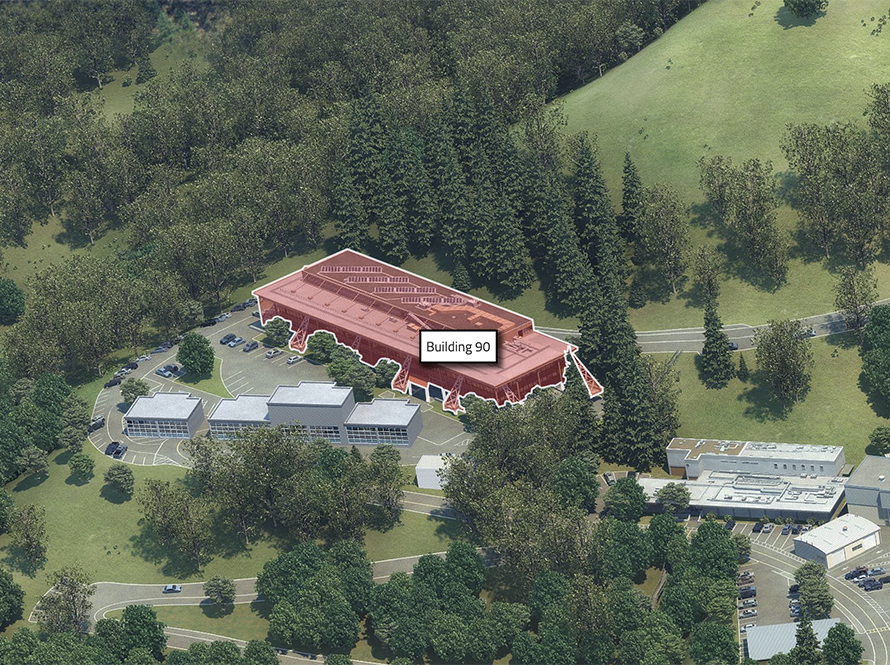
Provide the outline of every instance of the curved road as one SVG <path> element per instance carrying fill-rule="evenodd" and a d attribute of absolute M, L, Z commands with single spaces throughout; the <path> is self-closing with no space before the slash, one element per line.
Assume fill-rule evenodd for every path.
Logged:
<path fill-rule="evenodd" d="M 704 341 L 704 329 L 699 327 L 678 329 L 649 331 L 640 331 L 636 333 L 638 343 L 644 353 L 700 352 Z M 838 311 L 798 319 L 806 326 L 813 327 L 817 338 L 847 331 L 842 315 Z M 753 337 L 765 325 L 753 326 L 745 324 L 731 324 L 724 327 L 730 341 L 738 344 L 741 350 L 753 348 Z M 579 335 L 580 330 L 546 327 L 535 327 L 541 332 L 564 339 Z M 876 304 L 890 304 L 890 298 L 876 301 Z"/>

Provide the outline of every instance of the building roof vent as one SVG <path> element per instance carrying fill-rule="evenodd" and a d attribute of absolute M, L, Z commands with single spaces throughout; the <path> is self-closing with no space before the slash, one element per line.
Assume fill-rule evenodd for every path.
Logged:
<path fill-rule="evenodd" d="M 843 525 L 842 529 L 843 531 L 847 531 L 848 530 L 848 526 L 847 525 Z"/>

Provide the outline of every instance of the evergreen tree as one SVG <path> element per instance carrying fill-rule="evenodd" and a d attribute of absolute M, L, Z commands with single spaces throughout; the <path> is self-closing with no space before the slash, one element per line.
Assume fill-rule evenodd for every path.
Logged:
<path fill-rule="evenodd" d="M 738 378 L 743 382 L 747 382 L 750 377 L 750 373 L 744 356 L 743 354 L 739 354 L 739 367 L 737 373 Z"/>
<path fill-rule="evenodd" d="M 396 195 L 405 202 L 405 212 L 411 243 L 419 255 L 424 255 L 428 251 L 433 234 L 435 212 L 429 177 L 423 159 L 423 143 L 411 128 L 401 128 L 391 135 L 387 146 L 389 175 Z"/>
<path fill-rule="evenodd" d="M 479 281 L 489 281 L 493 274 L 493 246 L 498 240 L 492 233 L 496 211 L 496 193 L 487 158 L 481 154 L 477 156 L 473 171 L 474 199 L 469 218 L 469 225 L 467 229 L 467 258 L 468 266 Z"/>
<path fill-rule="evenodd" d="M 338 165 L 336 170 L 335 179 L 336 183 L 333 195 L 332 205 L 338 244 L 341 248 L 350 248 L 357 251 L 362 251 L 367 243 L 368 235 L 368 216 L 361 198 L 347 169 L 342 165 Z"/>
<path fill-rule="evenodd" d="M 472 288 L 472 283 L 468 272 L 463 262 L 457 261 L 452 272 L 452 287 L 458 291 L 467 292 Z"/>
<path fill-rule="evenodd" d="M 477 118 L 476 102 L 472 92 L 461 78 L 455 81 L 452 102 L 449 112 L 454 139 L 454 144 L 460 163 L 465 174 L 469 171 L 476 154 Z"/>
<path fill-rule="evenodd" d="M 623 176 L 622 207 L 622 224 L 621 228 L 623 236 L 629 239 L 634 237 L 636 232 L 636 215 L 642 199 L 642 184 L 635 165 L 631 159 L 629 153 L 625 153 Z"/>
<path fill-rule="evenodd" d="M 608 194 L 595 148 L 585 135 L 580 140 L 574 180 L 575 218 L 578 235 L 590 258 L 591 264 L 596 265 L 596 258 L 599 252 L 598 246 L 601 241 L 601 237 L 617 229 L 615 216 Z M 613 244 L 611 238 L 602 238 L 602 241 L 612 246 L 616 251 L 620 249 L 623 257 L 623 247 L 618 243 Z"/>
<path fill-rule="evenodd" d="M 796 633 L 796 644 L 789 654 L 794 665 L 821 665 L 823 661 L 821 653 L 819 649 L 819 642 L 813 630 L 811 620 L 807 617 L 803 617 L 798 625 Z"/>
<path fill-rule="evenodd" d="M 353 104 L 348 131 L 347 165 L 357 192 L 372 222 L 377 220 L 380 211 L 379 197 L 384 194 L 382 179 L 384 167 L 383 156 L 385 145 L 385 135 L 376 93 L 370 92 Z"/>
<path fill-rule="evenodd" d="M 735 374 L 735 370 L 728 338 L 722 327 L 715 302 L 708 302 L 705 309 L 704 326 L 704 332 L 705 340 L 700 360 L 700 370 L 703 383 L 709 388 L 716 389 L 725 387 Z"/>
<path fill-rule="evenodd" d="M 157 73 L 151 61 L 148 53 L 147 53 L 139 59 L 138 66 L 138 71 L 136 81 L 137 84 L 145 83 L 155 77 Z"/>
<path fill-rule="evenodd" d="M 457 262 L 465 262 L 467 250 L 466 233 L 470 212 L 465 181 L 455 149 L 449 127 L 441 115 L 435 124 L 427 143 L 425 157 L 433 192 L 435 192 L 435 225 L 437 236 L 443 243 L 447 253 Z"/>
<path fill-rule="evenodd" d="M 385 169 L 380 178 L 381 189 L 378 201 L 378 247 L 386 260 L 396 265 L 402 264 L 409 255 L 409 237 L 405 209 L 405 202 L 395 191 L 391 185 L 388 173 Z"/>
<path fill-rule="evenodd" d="M 492 250 L 491 255 L 492 265 L 491 282 L 508 297 L 516 297 L 532 285 L 533 277 L 529 256 L 521 226 L 507 192 L 502 189 L 491 227 Z"/>

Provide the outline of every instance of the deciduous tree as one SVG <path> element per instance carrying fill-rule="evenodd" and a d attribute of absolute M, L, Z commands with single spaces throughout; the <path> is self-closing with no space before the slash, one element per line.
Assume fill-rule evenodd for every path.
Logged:
<path fill-rule="evenodd" d="M 861 270 L 851 266 L 845 266 L 839 270 L 835 287 L 835 307 L 842 313 L 847 329 L 854 330 L 861 344 L 863 340 L 863 331 L 868 320 L 868 315 L 877 297 L 877 283 L 873 271 L 869 268 Z"/>
<path fill-rule="evenodd" d="M 688 263 L 688 221 L 686 220 L 684 207 L 676 193 L 669 186 L 656 186 L 644 190 L 640 207 L 637 211 L 637 228 L 643 245 L 652 261 L 666 277 L 674 294 L 677 294 L 677 282 L 685 273 Z"/>
<path fill-rule="evenodd" d="M 755 336 L 756 354 L 758 369 L 770 385 L 776 397 L 781 401 L 783 408 L 799 401 L 808 390 L 812 369 L 814 364 L 810 341 L 802 324 L 794 319 L 783 321 L 770 321 L 766 327 L 759 330 Z"/>
<path fill-rule="evenodd" d="M 183 338 L 179 345 L 176 358 L 191 375 L 198 376 L 207 376 L 213 373 L 215 356 L 210 340 L 196 332 L 188 332 Z"/>

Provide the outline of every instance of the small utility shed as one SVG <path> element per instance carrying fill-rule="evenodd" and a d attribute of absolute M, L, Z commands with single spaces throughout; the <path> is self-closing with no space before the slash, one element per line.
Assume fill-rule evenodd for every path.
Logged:
<path fill-rule="evenodd" d="M 880 527 L 859 515 L 847 514 L 794 538 L 794 553 L 802 558 L 820 563 L 828 568 L 841 564 L 848 559 L 876 546 L 880 543 Z"/>
<path fill-rule="evenodd" d="M 799 624 L 790 622 L 788 623 L 751 627 L 747 631 L 747 653 L 749 658 L 759 662 L 766 662 L 775 655 L 781 653 L 789 653 L 796 643 L 796 631 Z M 837 618 L 816 620 L 812 622 L 812 627 L 817 639 L 821 642 L 826 638 L 829 629 L 841 621 Z"/>
<path fill-rule="evenodd" d="M 438 471 L 445 468 L 446 462 L 446 455 L 422 455 L 416 466 L 416 475 L 418 487 L 424 489 L 431 489 L 442 490 L 441 480 L 438 475 Z"/>

